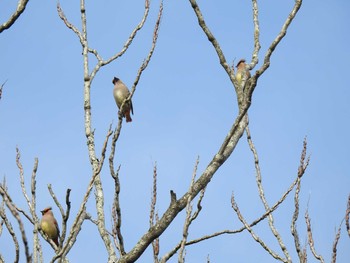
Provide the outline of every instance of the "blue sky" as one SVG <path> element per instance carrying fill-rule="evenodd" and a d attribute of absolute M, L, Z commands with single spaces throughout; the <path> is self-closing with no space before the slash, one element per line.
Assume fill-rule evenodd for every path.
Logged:
<path fill-rule="evenodd" d="M 305 1 L 283 40 L 273 54 L 270 67 L 258 82 L 249 114 L 252 137 L 258 150 L 267 200 L 273 204 L 288 187 L 296 175 L 303 140 L 306 135 L 311 161 L 302 185 L 300 218 L 297 225 L 303 246 L 306 239 L 304 216 L 308 201 L 316 249 L 329 262 L 336 228 L 344 217 L 347 198 L 350 192 L 349 160 L 350 132 L 348 103 L 350 96 L 348 77 L 350 53 L 348 46 L 350 40 L 349 19 L 350 2 L 343 0 L 310 1 Z M 121 164 L 122 231 L 128 252 L 148 228 L 148 218 L 151 194 L 153 163 L 158 163 L 158 210 L 161 215 L 170 203 L 169 190 L 174 190 L 179 197 L 188 189 L 196 157 L 200 155 L 199 175 L 219 148 L 231 125 L 237 112 L 234 90 L 212 47 L 197 24 L 197 20 L 188 1 L 165 1 L 160 34 L 155 53 L 138 86 L 133 98 L 134 110 L 133 123 L 124 125 L 117 147 L 115 163 Z M 37 175 L 37 212 L 47 206 L 55 206 L 47 190 L 47 184 L 51 183 L 60 201 L 64 203 L 66 189 L 71 188 L 72 211 L 70 225 L 78 209 L 91 174 L 84 130 L 83 105 L 83 68 L 80 44 L 77 37 L 62 23 L 57 14 L 55 1 L 30 1 L 24 13 L 11 29 L 0 34 L 0 84 L 7 80 L 0 103 L 0 174 L 6 178 L 10 193 L 19 206 L 27 208 L 20 190 L 15 159 L 15 147 L 20 147 L 28 191 L 34 158 L 39 157 L 39 167 Z M 241 226 L 229 202 L 233 191 L 242 212 L 250 222 L 264 213 L 257 192 L 253 159 L 244 135 L 229 160 L 221 167 L 209 185 L 203 203 L 203 210 L 190 229 L 189 239 L 225 229 L 236 229 Z M 153 26 L 156 19 L 158 1 L 152 1 L 149 19 L 125 55 L 99 72 L 92 85 L 92 122 L 95 129 L 96 147 L 99 153 L 110 122 L 117 123 L 117 110 L 112 94 L 112 77 L 117 76 L 131 88 L 137 71 L 151 46 Z M 250 60 L 253 47 L 253 27 L 250 1 L 198 1 L 209 28 L 217 38 L 229 62 L 243 58 Z M 104 59 L 120 50 L 130 33 L 142 17 L 144 1 L 117 1 L 106 0 L 98 4 L 87 2 L 88 32 L 90 46 L 98 50 Z M 273 262 L 266 252 L 245 232 L 234 236 L 224 236 L 187 248 L 187 262 L 205 262 L 208 254 L 213 262 Z M 278 32 L 295 1 L 274 1 L 270 3 L 260 3 L 261 50 L 259 67 L 268 47 Z M 86 222 L 74 248 L 69 255 L 71 262 L 103 262 L 107 258 L 96 228 L 90 222 Z M 275 214 L 275 222 L 294 260 L 297 259 L 290 233 L 290 224 L 293 211 L 293 199 L 291 195 Z M 184 213 L 181 213 L 160 239 L 161 256 L 181 240 Z M 105 192 L 107 224 L 112 205 L 113 187 L 107 164 L 101 174 Z M 68 19 L 80 29 L 79 1 L 62 1 L 61 5 Z M 338 248 L 338 262 L 346 262 L 350 257 L 349 240 L 344 225 Z M 254 229 L 275 250 L 281 253 L 265 221 Z M 6 261 L 12 261 L 14 249 L 4 233 L 0 240 L 0 250 Z M 1 1 L 0 6 L 2 23 L 15 8 L 15 3 Z M 53 254 L 51 247 L 43 241 L 45 259 L 49 260 Z M 151 262 L 151 252 L 149 248 L 139 262 Z M 94 216 L 94 200 L 88 202 L 88 211 Z M 60 224 L 58 208 L 53 208 Z M 27 235 L 31 234 L 31 226 L 27 224 Z M 315 262 L 309 254 L 309 262 Z M 170 262 L 178 261 L 175 256 Z"/>

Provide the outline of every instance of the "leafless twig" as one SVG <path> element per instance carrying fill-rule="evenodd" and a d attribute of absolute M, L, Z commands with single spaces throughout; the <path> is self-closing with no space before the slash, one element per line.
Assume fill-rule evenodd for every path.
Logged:
<path fill-rule="evenodd" d="M 21 218 L 14 205 L 13 206 L 14 203 L 7 192 L 6 187 L 5 189 L 3 185 L 0 185 L 0 194 L 1 194 L 6 205 L 9 210 L 18 223 L 21 235 L 24 246 L 26 259 L 27 262 L 32 262 L 32 257 L 29 251 L 29 249 L 27 237 L 25 231 L 24 225 Z M 18 242 L 12 227 L 8 220 L 7 219 L 7 225 L 5 220 L 5 222 L 6 226 L 10 233 L 12 237 L 15 244 L 16 250 L 16 258 L 19 257 L 19 249 Z M 7 218 L 5 214 L 5 210 L 3 209 L 1 215 L 3 219 Z"/>
<path fill-rule="evenodd" d="M 2 85 L 1 83 L 0 90 L 0 101 L 2 97 L 3 88 L 7 81 L 7 79 Z"/>
<path fill-rule="evenodd" d="M 294 197 L 294 205 L 295 207 L 292 219 L 291 226 L 291 232 L 294 239 L 295 248 L 299 258 L 300 262 L 304 262 L 302 261 L 305 260 L 306 254 L 304 254 L 301 248 L 299 236 L 296 225 L 299 215 L 299 196 L 301 185 L 301 179 L 305 172 L 309 163 L 310 159 L 310 157 L 309 156 L 306 160 L 307 145 L 307 141 L 305 137 L 303 144 L 303 147 L 300 160 L 300 164 L 298 168 L 297 179 L 297 184 Z"/>
<path fill-rule="evenodd" d="M 336 263 L 337 251 L 337 247 L 341 234 L 341 228 L 343 221 L 342 221 L 338 228 L 338 230 L 335 237 L 332 250 L 332 259 L 331 263 Z"/>
<path fill-rule="evenodd" d="M 305 216 L 306 224 L 307 228 L 308 242 L 310 249 L 314 257 L 322 263 L 324 263 L 324 260 L 322 256 L 317 254 L 316 250 L 314 246 L 314 242 L 312 234 L 311 225 L 311 221 L 309 217 L 308 211 L 306 211 Z"/>
<path fill-rule="evenodd" d="M 116 240 L 115 236 L 116 237 L 118 238 L 117 247 L 120 253 L 120 255 L 124 255 L 125 253 L 124 245 L 123 236 L 121 232 L 121 221 L 122 223 L 121 215 L 121 211 L 119 198 L 120 190 L 120 185 L 119 176 L 120 166 L 119 166 L 116 172 L 117 173 L 112 174 L 115 184 L 115 194 L 114 198 L 112 214 L 113 222 L 113 228 L 112 232 L 113 234 L 114 240 Z"/>
<path fill-rule="evenodd" d="M 4 223 L 6 228 L 11 236 L 14 244 L 15 250 L 15 257 L 14 262 L 19 262 L 19 253 L 20 253 L 18 240 L 14 230 L 11 223 L 6 214 L 5 207 L 4 208 L 5 203 L 9 202 L 9 201 L 6 184 L 4 179 L 3 185 L 2 183 L 0 186 L 0 195 L 2 196 L 3 200 L 0 210 L 0 216 L 2 220 L 1 225 Z"/>
<path fill-rule="evenodd" d="M 157 192 L 157 163 L 154 164 L 153 173 L 153 181 L 152 194 L 150 212 L 150 217 L 149 219 L 150 227 L 154 226 L 155 222 L 159 221 L 158 220 L 158 213 L 156 212 Z M 157 238 L 152 242 L 153 256 L 154 262 L 157 263 L 159 262 L 158 256 L 159 254 L 159 238 Z"/>
<path fill-rule="evenodd" d="M 269 211 L 270 208 L 265 197 L 264 191 L 262 183 L 262 179 L 258 155 L 257 151 L 251 137 L 249 126 L 246 127 L 247 139 L 248 143 L 254 157 L 256 173 L 256 180 L 259 193 L 259 196 L 264 206 L 265 210 L 265 211 Z M 287 249 L 283 241 L 281 236 L 277 230 L 274 224 L 274 220 L 273 215 L 271 212 L 268 216 L 268 220 L 269 226 L 271 230 L 282 250 L 287 260 L 287 261 L 291 262 L 291 258 Z"/>
<path fill-rule="evenodd" d="M 238 218 L 245 227 L 249 233 L 250 233 L 254 240 L 260 244 L 262 248 L 263 248 L 274 258 L 280 261 L 287 263 L 289 261 L 283 258 L 271 249 L 252 229 L 247 223 L 240 211 L 238 206 L 234 198 L 234 194 L 232 193 L 231 201 L 232 207 L 236 213 L 238 217 Z"/>
<path fill-rule="evenodd" d="M 349 236 L 350 238 L 350 194 L 348 198 L 346 213 L 345 218 L 346 228 Z"/>
<path fill-rule="evenodd" d="M 283 39 L 287 32 L 287 30 L 293 20 L 298 12 L 301 6 L 302 2 L 302 0 L 296 0 L 294 6 L 292 10 L 289 14 L 284 24 L 283 25 L 281 30 L 277 36 L 271 44 L 266 53 L 265 56 L 263 65 L 257 70 L 255 75 L 258 77 L 264 73 L 266 69 L 270 66 L 270 59 L 273 52 L 282 39 Z"/>
<path fill-rule="evenodd" d="M 180 243 L 181 243 L 178 253 L 178 262 L 180 263 L 184 263 L 185 261 L 185 254 L 184 256 L 186 241 L 187 243 L 188 232 L 190 225 L 194 219 L 195 218 L 196 218 L 199 212 L 198 212 L 196 216 L 192 219 L 192 205 L 190 196 L 189 195 L 186 207 L 186 216 L 183 228 L 183 237 Z M 192 192 L 195 181 L 196 175 L 199 162 L 199 157 L 198 157 L 195 164 L 194 171 L 193 170 L 192 178 L 188 192 Z M 201 210 L 201 206 L 199 202 L 198 206 Z M 199 199 L 201 201 L 203 197 Z M 204 196 L 204 191 L 203 194 Z"/>

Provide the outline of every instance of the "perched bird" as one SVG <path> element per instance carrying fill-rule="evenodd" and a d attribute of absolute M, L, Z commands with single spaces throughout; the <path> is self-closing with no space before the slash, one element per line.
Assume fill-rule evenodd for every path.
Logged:
<path fill-rule="evenodd" d="M 60 233 L 60 231 L 56 220 L 54 217 L 51 206 L 41 211 L 42 215 L 41 223 L 41 227 L 42 229 L 50 239 L 52 239 L 57 246 L 59 246 L 59 242 L 58 241 Z"/>
<path fill-rule="evenodd" d="M 125 99 L 129 98 L 130 93 L 128 89 L 124 83 L 118 78 L 114 77 L 112 83 L 114 84 L 114 88 L 113 93 L 116 103 L 119 109 L 123 103 Z M 122 114 L 124 114 L 122 116 L 126 118 L 126 122 L 132 122 L 131 116 L 130 115 L 130 111 L 133 115 L 133 107 L 132 102 L 130 99 L 127 103 L 126 101 Z"/>
<path fill-rule="evenodd" d="M 245 80 L 248 80 L 251 76 L 249 71 L 246 67 L 246 64 L 244 59 L 242 59 L 237 63 L 236 68 L 237 68 L 236 79 L 240 86 L 241 86 L 243 77 L 243 74 L 246 74 Z"/>

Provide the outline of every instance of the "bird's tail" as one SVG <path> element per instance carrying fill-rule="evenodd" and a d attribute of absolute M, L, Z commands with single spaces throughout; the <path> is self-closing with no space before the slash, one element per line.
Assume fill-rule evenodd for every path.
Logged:
<path fill-rule="evenodd" d="M 132 119 L 130 115 L 130 110 L 125 112 L 126 122 L 132 122 Z"/>
<path fill-rule="evenodd" d="M 53 240 L 57 247 L 59 247 L 59 244 L 58 237 L 57 237 L 54 239 Z"/>

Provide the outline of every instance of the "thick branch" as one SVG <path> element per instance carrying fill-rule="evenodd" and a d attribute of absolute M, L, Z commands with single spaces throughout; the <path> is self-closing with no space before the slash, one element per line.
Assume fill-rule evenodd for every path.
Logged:
<path fill-rule="evenodd" d="M 144 234 L 132 250 L 120 259 L 119 263 L 126 262 L 133 262 L 141 256 L 143 252 L 155 238 L 159 237 L 171 223 L 178 213 L 186 207 L 189 196 L 192 201 L 201 190 L 205 188 L 221 165 L 227 160 L 235 148 L 247 125 L 247 118 L 243 118 L 245 115 L 248 108 L 244 108 L 237 117 L 232 127 L 222 145 L 219 151 L 208 165 L 206 169 L 200 177 L 194 184 L 191 192 L 185 193 L 178 201 L 173 191 L 171 197 L 171 202 L 168 209 L 154 226 L 150 228 L 148 232 Z"/>
<path fill-rule="evenodd" d="M 10 28 L 20 16 L 24 11 L 26 7 L 29 0 L 19 0 L 17 6 L 16 10 L 9 19 L 9 20 L 4 23 L 1 25 L 0 26 L 0 33 Z"/>

